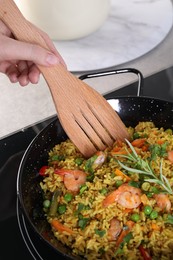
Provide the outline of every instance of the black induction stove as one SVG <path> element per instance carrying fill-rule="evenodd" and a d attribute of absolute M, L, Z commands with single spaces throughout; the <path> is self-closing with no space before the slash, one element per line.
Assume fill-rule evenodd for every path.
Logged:
<path fill-rule="evenodd" d="M 0 140 L 0 218 L 0 260 L 13 260 L 20 259 L 31 260 L 35 259 L 40 260 L 58 259 L 62 259 L 62 257 L 57 255 L 57 254 L 45 245 L 33 232 L 30 228 L 20 208 L 16 193 L 16 181 L 19 165 L 24 152 L 34 137 L 56 117 L 56 115 L 50 118 L 10 135 Z M 142 90 L 142 96 L 151 97 L 173 102 L 173 67 L 171 67 L 146 78 L 144 78 Z M 133 83 L 106 95 L 104 96 L 107 98 L 123 96 L 132 96 L 136 95 L 136 82 Z"/>

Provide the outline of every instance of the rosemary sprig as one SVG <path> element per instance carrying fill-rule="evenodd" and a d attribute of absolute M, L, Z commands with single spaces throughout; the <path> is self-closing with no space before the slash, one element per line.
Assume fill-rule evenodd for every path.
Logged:
<path fill-rule="evenodd" d="M 149 178 L 145 178 L 146 183 L 147 182 L 154 183 L 161 186 L 162 188 L 166 193 L 173 194 L 173 192 L 169 182 L 167 178 L 164 176 L 163 171 L 163 166 L 162 168 L 163 163 L 163 159 L 161 160 L 160 167 L 160 171 L 159 178 L 156 176 L 152 168 L 148 162 L 140 157 L 139 157 L 131 143 L 126 139 L 125 140 L 130 148 L 132 153 L 129 152 L 127 148 L 126 147 L 127 155 L 124 155 L 118 154 L 115 156 L 126 158 L 131 161 L 135 163 L 136 167 L 137 168 L 133 168 L 129 167 L 123 163 L 118 160 L 117 160 L 120 166 L 126 170 L 130 172 L 131 172 L 144 175 L 145 176 Z"/>

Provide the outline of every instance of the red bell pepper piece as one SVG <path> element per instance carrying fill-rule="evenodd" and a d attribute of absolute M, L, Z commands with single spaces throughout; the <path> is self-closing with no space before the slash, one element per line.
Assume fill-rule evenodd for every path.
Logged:
<path fill-rule="evenodd" d="M 139 247 L 139 252 L 140 250 L 141 256 L 142 256 L 144 260 L 152 260 L 152 258 L 147 251 L 141 244 Z"/>
<path fill-rule="evenodd" d="M 42 166 L 39 171 L 39 175 L 43 176 L 47 175 L 45 174 L 46 170 L 47 168 L 48 170 L 48 166 Z"/>

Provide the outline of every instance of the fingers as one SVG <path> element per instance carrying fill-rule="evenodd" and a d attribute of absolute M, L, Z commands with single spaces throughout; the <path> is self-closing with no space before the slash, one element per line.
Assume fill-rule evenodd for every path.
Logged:
<path fill-rule="evenodd" d="M 23 61 L 19 63 L 17 67 L 17 70 L 11 68 L 10 71 L 7 71 L 7 74 L 9 78 L 12 83 L 19 82 L 19 83 L 21 86 L 25 86 L 29 84 L 31 82 L 33 84 L 37 84 L 39 80 L 40 76 L 40 72 L 36 65 L 32 63 L 29 66 L 25 61 L 24 63 Z"/>
<path fill-rule="evenodd" d="M 10 64 L 6 70 L 5 72 L 8 77 L 12 83 L 17 83 L 18 81 L 19 72 L 16 66 L 17 65 L 11 64 Z"/>
<path fill-rule="evenodd" d="M 18 81 L 21 86 L 25 86 L 28 85 L 29 81 L 28 75 L 29 71 L 29 69 L 27 63 L 24 61 L 20 61 L 17 66 L 19 73 L 18 77 Z"/>
<path fill-rule="evenodd" d="M 9 28 L 1 21 L 3 20 L 0 20 L 0 33 L 3 33 L 1 34 L 6 35 L 10 37 L 12 33 L 11 32 Z"/>
<path fill-rule="evenodd" d="M 3 70 L 0 71 L 4 73 L 8 76 L 9 80 L 13 83 L 17 83 L 18 82 L 21 86 L 25 86 L 29 84 L 30 82 L 33 84 L 37 84 L 39 80 L 40 76 L 40 72 L 36 65 L 30 62 L 29 64 L 26 62 L 22 61 L 18 63 L 18 65 L 8 62 L 4 63 Z"/>
<path fill-rule="evenodd" d="M 61 62 L 61 57 L 56 55 L 45 49 L 37 45 L 18 41 L 14 39 L 1 35 L 1 38 L 0 61 L 3 60 L 9 61 L 12 60 L 22 60 L 31 61 L 37 64 L 44 66 L 49 66 L 57 64 Z"/>
<path fill-rule="evenodd" d="M 0 35 L 1 48 L 0 49 L 0 72 L 5 73 L 13 84 L 17 82 L 22 86 L 26 86 L 30 82 L 34 84 L 38 83 L 40 75 L 40 71 L 33 63 L 45 66 L 49 66 L 54 65 L 59 63 L 60 61 L 59 57 L 44 49 L 36 45 L 31 44 L 18 41 L 7 37 L 3 35 Z"/>
<path fill-rule="evenodd" d="M 48 35 L 48 34 L 43 31 L 39 28 L 34 25 L 35 24 L 30 23 L 30 25 L 36 29 L 42 37 L 47 45 L 49 50 L 56 55 L 59 59 L 61 64 L 66 68 L 67 68 L 67 66 L 61 55 L 59 53 L 53 43 L 53 42 Z"/>
<path fill-rule="evenodd" d="M 36 28 L 47 45 L 47 49 L 41 47 L 35 44 L 28 43 L 20 41 L 14 39 L 9 28 L 4 25 L 0 19 L 0 41 L 1 45 L 0 52 L 0 72 L 1 72 L 7 75 L 12 83 L 18 82 L 22 86 L 26 86 L 30 82 L 34 84 L 38 83 L 40 75 L 40 72 L 36 65 L 47 66 L 51 66 L 60 63 L 65 67 L 67 67 L 63 59 L 56 49 L 53 43 L 47 34 L 40 30 L 41 29 Z M 31 26 L 35 26 L 31 24 Z"/>
<path fill-rule="evenodd" d="M 40 72 L 36 66 L 34 65 L 36 64 L 32 64 L 30 67 L 29 74 L 28 75 L 29 81 L 33 84 L 37 84 L 39 80 L 40 76 Z"/>

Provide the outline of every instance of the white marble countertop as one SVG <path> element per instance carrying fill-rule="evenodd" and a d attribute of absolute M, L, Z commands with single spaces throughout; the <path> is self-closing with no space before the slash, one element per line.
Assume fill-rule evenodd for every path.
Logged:
<path fill-rule="evenodd" d="M 157 46 L 161 42 L 162 42 L 169 32 L 173 23 L 173 14 L 172 5 L 170 0 L 158 0 L 154 1 L 132 0 L 131 1 L 125 0 L 118 1 L 114 0 L 110 0 L 110 9 L 109 14 L 105 22 L 98 30 L 86 37 L 79 39 L 68 41 L 55 41 L 56 46 L 66 61 L 70 71 L 91 71 L 99 69 L 106 68 L 128 62 L 142 56 Z"/>
<path fill-rule="evenodd" d="M 24 88 L 21 87 L 17 84 L 11 84 L 4 74 L 0 74 L 0 87 L 1 91 L 0 100 L 0 138 L 2 138 L 37 122 L 41 121 L 54 115 L 56 112 L 48 87 L 43 78 L 41 77 L 39 84 L 33 86 L 31 85 Z M 153 5 L 157 3 L 162 9 L 168 11 L 164 17 L 162 11 L 160 14 L 160 10 L 155 9 L 155 17 L 158 18 L 153 20 L 158 22 L 158 26 L 155 26 L 155 35 L 150 37 L 143 46 L 144 41 L 141 42 L 143 50 L 139 53 L 139 49 L 136 45 L 137 52 L 128 58 L 127 57 L 126 53 L 119 49 L 119 55 L 124 61 L 115 62 L 114 65 L 110 63 L 111 68 L 119 69 L 122 68 L 130 67 L 138 69 L 142 72 L 145 77 L 164 69 L 173 66 L 173 51 L 172 47 L 173 41 L 172 16 L 172 0 L 151 0 L 145 1 L 139 0 L 133 1 L 133 4 L 140 5 L 141 11 L 147 5 L 150 11 L 147 16 L 150 17 Z M 108 77 L 106 77 L 106 82 L 99 78 L 90 80 L 89 84 L 99 92 L 105 94 L 122 87 L 128 84 L 134 80 L 134 77 L 128 75 L 124 76 Z M 134 44 L 134 37 L 128 37 L 128 49 Z M 128 34 L 131 35 L 132 26 L 131 27 L 123 21 L 125 28 L 129 30 Z M 135 31 L 135 26 L 139 29 L 139 24 L 132 21 L 133 25 L 133 34 Z M 108 66 L 103 61 L 100 63 L 103 70 Z M 150 42 L 152 37 L 154 40 L 153 45 L 147 46 L 147 42 Z M 83 73 L 79 71 L 75 73 L 77 77 Z M 128 3 L 128 0 L 122 0 L 123 3 Z M 152 33 L 153 31 L 153 26 L 149 27 Z M 131 12 L 129 12 L 130 17 L 134 17 Z M 142 25 L 145 29 L 147 25 L 143 24 Z M 160 23 L 163 19 L 164 23 Z M 170 9 L 166 10 L 167 6 Z M 126 12 L 125 17 L 128 17 Z M 133 52 L 136 50 L 133 47 Z"/>

